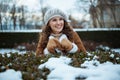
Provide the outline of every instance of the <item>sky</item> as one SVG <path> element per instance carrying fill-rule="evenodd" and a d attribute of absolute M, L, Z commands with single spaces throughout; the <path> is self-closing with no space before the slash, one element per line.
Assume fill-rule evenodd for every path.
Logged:
<path fill-rule="evenodd" d="M 51 7 L 58 8 L 64 11 L 68 10 L 69 9 L 74 8 L 74 4 L 75 0 L 65 0 L 67 1 L 63 0 L 46 0 L 45 3 L 45 5 L 50 5 Z M 40 9 L 40 5 L 39 0 L 19 0 L 17 3 L 18 7 L 20 5 L 26 5 L 27 6 L 29 10 L 39 10 Z"/>
<path fill-rule="evenodd" d="M 19 6 L 23 5 L 27 6 L 28 10 L 31 11 L 36 11 L 40 9 L 40 5 L 39 0 L 21 0 L 17 1 L 17 6 Z"/>
<path fill-rule="evenodd" d="M 75 0 L 65 0 L 67 1 L 63 0 L 48 0 L 48 2 L 46 2 L 52 6 L 52 7 L 59 8 L 63 10 L 67 10 L 71 9 L 75 7 L 74 2 L 75 4 Z"/>

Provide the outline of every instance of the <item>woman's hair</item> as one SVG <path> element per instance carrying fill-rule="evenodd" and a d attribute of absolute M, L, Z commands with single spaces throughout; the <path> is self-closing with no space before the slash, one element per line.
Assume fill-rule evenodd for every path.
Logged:
<path fill-rule="evenodd" d="M 52 31 L 50 26 L 48 25 L 47 25 L 42 28 L 42 32 L 40 34 L 40 44 L 43 48 L 43 50 L 46 46 L 49 39 L 49 37 Z M 64 26 L 62 32 L 62 33 L 66 35 L 70 41 L 73 41 L 73 37 L 72 34 L 73 30 L 72 27 L 68 24 L 69 23 L 64 20 Z"/>

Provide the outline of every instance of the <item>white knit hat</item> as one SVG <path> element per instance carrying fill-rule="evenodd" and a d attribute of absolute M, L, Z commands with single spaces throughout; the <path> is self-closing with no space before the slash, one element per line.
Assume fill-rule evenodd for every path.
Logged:
<path fill-rule="evenodd" d="M 62 11 L 58 9 L 50 9 L 45 13 L 44 20 L 45 25 L 47 25 L 50 19 L 56 16 L 60 16 L 61 17 L 66 21 L 67 21 L 67 17 L 65 13 Z"/>

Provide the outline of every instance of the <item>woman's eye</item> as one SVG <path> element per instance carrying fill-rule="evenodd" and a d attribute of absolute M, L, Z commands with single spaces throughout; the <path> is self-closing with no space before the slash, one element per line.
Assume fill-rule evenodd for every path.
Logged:
<path fill-rule="evenodd" d="M 63 20 L 63 18 L 58 19 L 61 20 Z"/>
<path fill-rule="evenodd" d="M 51 20 L 54 21 L 58 21 L 55 19 Z"/>

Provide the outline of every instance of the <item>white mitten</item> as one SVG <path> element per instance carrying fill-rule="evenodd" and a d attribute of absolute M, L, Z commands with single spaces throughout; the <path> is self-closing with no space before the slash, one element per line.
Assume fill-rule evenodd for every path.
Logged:
<path fill-rule="evenodd" d="M 59 39 L 60 43 L 63 39 L 68 39 L 66 35 L 64 34 L 62 34 L 62 35 Z"/>

